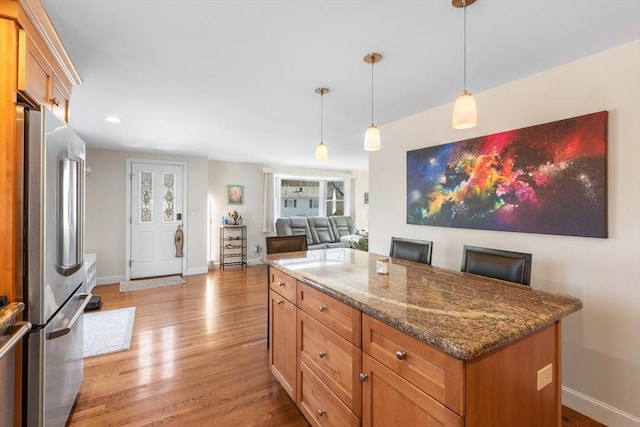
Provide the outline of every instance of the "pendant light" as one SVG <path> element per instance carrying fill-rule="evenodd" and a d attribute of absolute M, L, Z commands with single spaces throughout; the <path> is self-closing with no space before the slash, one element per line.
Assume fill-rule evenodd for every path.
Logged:
<path fill-rule="evenodd" d="M 477 0 L 452 0 L 453 7 L 459 8 L 463 8 L 464 14 L 464 34 L 463 65 L 463 90 L 462 92 L 455 102 L 452 117 L 452 127 L 455 129 L 466 129 L 475 127 L 477 124 L 477 110 L 475 101 L 471 93 L 467 91 L 466 86 L 466 8 L 475 2 Z"/>
<path fill-rule="evenodd" d="M 328 151 L 327 147 L 323 141 L 323 98 L 324 94 L 328 93 L 329 89 L 322 87 L 315 89 L 315 92 L 321 96 L 320 134 L 321 134 L 320 142 L 317 146 L 315 152 L 315 160 L 319 162 L 326 162 L 328 159 Z"/>
<path fill-rule="evenodd" d="M 375 126 L 373 118 L 374 106 L 374 88 L 373 69 L 373 65 L 382 59 L 382 55 L 374 52 L 375 53 L 369 53 L 364 56 L 364 62 L 371 65 L 371 124 L 365 133 L 364 146 L 364 151 L 376 151 L 380 149 L 380 134 L 378 128 Z"/>

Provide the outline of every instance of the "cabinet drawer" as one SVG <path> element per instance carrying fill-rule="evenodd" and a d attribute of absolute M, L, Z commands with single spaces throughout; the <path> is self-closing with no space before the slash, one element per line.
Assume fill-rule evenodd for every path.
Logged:
<path fill-rule="evenodd" d="M 304 362 L 300 362 L 298 393 L 298 407 L 312 426 L 333 427 L 358 427 L 360 424 L 360 419 L 353 413 L 349 409 L 338 397 L 329 390 Z"/>
<path fill-rule="evenodd" d="M 361 347 L 361 315 L 360 311 L 341 302 L 332 297 L 321 292 L 302 283 L 299 283 L 298 290 L 298 307 L 329 328 L 358 347 Z"/>
<path fill-rule="evenodd" d="M 278 293 L 287 299 L 295 304 L 296 300 L 296 294 L 297 288 L 296 279 L 293 278 L 270 267 L 270 288 Z"/>
<path fill-rule="evenodd" d="M 363 353 L 363 371 L 367 376 L 362 385 L 363 400 L 362 423 L 363 427 L 395 425 L 394 426 L 420 427 L 424 426 L 459 427 L 463 426 L 463 417 L 459 416 L 427 394 L 383 365 L 367 355 Z"/>
<path fill-rule="evenodd" d="M 306 364 L 328 388 L 342 400 L 356 415 L 360 415 L 360 382 L 359 378 L 361 358 L 361 350 L 301 310 L 298 310 L 298 353 L 300 360 Z"/>
<path fill-rule="evenodd" d="M 362 318 L 363 338 L 363 351 L 367 353 L 387 367 L 419 388 L 458 414 L 464 415 L 464 366 L 463 361 L 452 357 L 369 316 L 363 314 Z"/>

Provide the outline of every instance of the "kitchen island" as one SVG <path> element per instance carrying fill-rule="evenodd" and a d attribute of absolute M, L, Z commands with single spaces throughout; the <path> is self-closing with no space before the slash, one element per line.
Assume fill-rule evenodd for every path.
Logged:
<path fill-rule="evenodd" d="M 267 255 L 270 271 L 270 358 L 273 372 L 313 425 L 384 425 L 392 420 L 394 425 L 523 426 L 561 426 L 560 340 L 560 319 L 582 308 L 581 302 L 573 297 L 466 273 L 390 258 L 389 275 L 376 274 L 375 264 L 380 255 L 349 249 L 324 250 Z"/>

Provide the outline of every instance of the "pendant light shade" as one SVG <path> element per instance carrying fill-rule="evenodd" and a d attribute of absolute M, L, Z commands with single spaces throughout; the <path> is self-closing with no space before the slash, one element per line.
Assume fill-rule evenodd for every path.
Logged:
<path fill-rule="evenodd" d="M 372 125 L 366 130 L 365 136 L 364 147 L 365 151 L 376 151 L 380 149 L 380 134 L 378 128 L 374 124 L 370 124 Z"/>
<path fill-rule="evenodd" d="M 463 8 L 464 12 L 464 38 L 463 61 L 463 84 L 464 88 L 462 92 L 455 102 L 452 117 L 452 127 L 455 129 L 467 129 L 475 127 L 477 124 L 477 109 L 475 101 L 472 95 L 466 90 L 466 7 L 474 3 L 477 0 L 452 0 L 452 5 L 457 8 Z"/>
<path fill-rule="evenodd" d="M 473 97 L 468 91 L 464 90 L 457 99 L 454 105 L 452 119 L 452 127 L 455 129 L 466 129 L 474 127 L 477 125 L 477 110 L 475 101 Z"/>
<path fill-rule="evenodd" d="M 315 160 L 319 162 L 326 162 L 328 159 L 328 150 L 326 145 L 321 141 L 317 146 L 315 152 Z"/>
<path fill-rule="evenodd" d="M 364 62 L 371 65 L 371 124 L 365 133 L 364 146 L 364 151 L 375 151 L 380 150 L 381 144 L 379 129 L 375 126 L 373 118 L 374 108 L 374 90 L 373 67 L 374 64 L 382 59 L 382 55 L 374 52 L 375 53 L 370 53 L 364 56 Z"/>
<path fill-rule="evenodd" d="M 320 126 L 320 142 L 317 146 L 315 152 L 315 160 L 318 162 L 326 162 L 328 159 L 328 150 L 326 146 L 323 141 L 323 98 L 324 94 L 329 92 L 329 89 L 322 87 L 323 88 L 318 88 L 314 91 L 321 96 L 321 103 Z"/>

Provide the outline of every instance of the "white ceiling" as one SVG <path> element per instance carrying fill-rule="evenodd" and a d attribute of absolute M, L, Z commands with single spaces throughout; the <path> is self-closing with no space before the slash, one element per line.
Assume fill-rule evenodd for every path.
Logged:
<path fill-rule="evenodd" d="M 375 121 L 378 126 L 453 101 L 463 88 L 463 10 L 452 7 L 448 0 L 43 0 L 45 6 L 83 81 L 73 92 L 70 125 L 92 147 L 203 156 L 211 159 L 339 169 L 360 170 L 368 168 L 368 155 L 362 149 L 364 132 L 371 121 L 371 67 L 362 61 L 366 52 L 382 52 L 383 60 L 375 65 Z M 467 88 L 474 93 L 640 38 L 640 0 L 479 0 L 467 9 Z M 329 161 L 319 165 L 312 157 L 320 138 L 320 96 L 313 91 L 322 85 L 331 90 L 324 97 L 324 141 L 329 147 Z M 123 123 L 112 124 L 105 121 L 108 115 L 118 115 Z"/>

